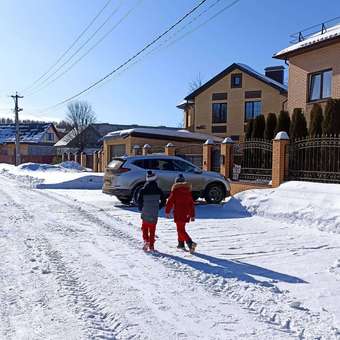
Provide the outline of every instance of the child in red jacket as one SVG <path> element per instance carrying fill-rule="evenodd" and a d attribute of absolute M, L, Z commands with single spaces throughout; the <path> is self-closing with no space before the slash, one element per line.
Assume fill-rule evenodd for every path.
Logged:
<path fill-rule="evenodd" d="M 185 227 L 187 222 L 195 220 L 195 215 L 194 202 L 192 196 L 191 185 L 185 181 L 184 175 L 180 174 L 176 179 L 171 191 L 170 197 L 168 199 L 165 211 L 167 219 L 170 217 L 170 213 L 173 208 L 174 212 L 174 222 L 176 223 L 178 236 L 178 244 L 177 248 L 181 249 L 185 249 L 185 242 L 192 254 L 194 252 L 197 245 L 191 238 L 186 231 Z"/>

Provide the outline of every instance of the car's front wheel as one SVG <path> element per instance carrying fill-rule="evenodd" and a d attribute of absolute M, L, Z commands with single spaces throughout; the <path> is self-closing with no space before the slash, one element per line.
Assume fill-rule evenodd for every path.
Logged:
<path fill-rule="evenodd" d="M 213 183 L 208 186 L 205 192 L 205 199 L 207 203 L 212 204 L 219 204 L 225 197 L 225 190 L 221 184 L 217 183 Z"/>

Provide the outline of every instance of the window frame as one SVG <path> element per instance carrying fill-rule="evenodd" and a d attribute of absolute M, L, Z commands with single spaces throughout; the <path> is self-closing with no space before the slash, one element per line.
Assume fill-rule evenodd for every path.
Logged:
<path fill-rule="evenodd" d="M 242 88 L 242 84 L 243 80 L 242 77 L 242 73 L 232 73 L 231 76 L 231 88 Z M 240 77 L 240 84 L 236 85 L 234 81 L 236 77 Z"/>
<path fill-rule="evenodd" d="M 262 113 L 262 100 L 254 100 L 250 101 L 245 101 L 244 108 L 244 121 L 245 123 L 248 122 L 249 119 L 253 119 L 256 118 L 257 116 L 255 118 L 254 114 L 254 103 L 260 103 L 261 105 L 261 113 L 259 115 L 263 114 Z M 247 104 L 248 104 L 251 103 L 252 105 L 252 117 L 248 119 L 247 118 Z"/>
<path fill-rule="evenodd" d="M 307 94 L 307 102 L 314 103 L 312 102 L 324 101 L 332 97 L 331 93 L 329 97 L 323 97 L 324 78 L 324 74 L 327 72 L 332 72 L 331 83 L 331 92 L 332 92 L 333 68 L 328 68 L 330 69 L 326 69 L 311 73 L 308 74 Z M 311 99 L 311 91 L 312 79 L 320 74 L 320 86 L 319 97 L 316 99 Z"/>
<path fill-rule="evenodd" d="M 225 124 L 227 123 L 228 111 L 228 106 L 227 102 L 213 102 L 211 107 L 212 109 L 212 124 Z M 214 109 L 214 105 L 225 105 L 226 107 L 225 120 L 221 120 L 217 121 L 213 118 L 215 118 Z M 219 112 L 220 114 L 220 111 Z"/>

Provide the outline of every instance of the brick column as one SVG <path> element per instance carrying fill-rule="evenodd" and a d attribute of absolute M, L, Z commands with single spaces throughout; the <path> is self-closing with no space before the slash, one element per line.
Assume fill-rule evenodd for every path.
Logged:
<path fill-rule="evenodd" d="M 67 161 L 71 161 L 71 154 L 69 151 L 67 154 Z"/>
<path fill-rule="evenodd" d="M 65 160 L 65 154 L 66 153 L 62 152 L 62 156 L 61 161 L 64 162 Z"/>
<path fill-rule="evenodd" d="M 76 151 L 76 153 L 74 153 L 74 161 L 78 163 L 79 161 L 79 155 Z"/>
<path fill-rule="evenodd" d="M 141 148 L 140 145 L 134 145 L 132 151 L 132 155 L 135 156 L 140 155 Z"/>
<path fill-rule="evenodd" d="M 175 147 L 172 143 L 168 143 L 165 147 L 165 154 L 169 156 L 175 156 Z"/>
<path fill-rule="evenodd" d="M 203 144 L 203 170 L 207 171 L 211 171 L 212 165 L 212 151 L 214 144 L 213 140 L 209 139 Z"/>
<path fill-rule="evenodd" d="M 80 163 L 82 167 L 86 167 L 87 163 L 86 162 L 86 153 L 82 152 L 81 151 L 80 158 Z"/>
<path fill-rule="evenodd" d="M 106 167 L 108 163 L 106 157 L 106 155 L 104 151 L 101 151 L 101 166 L 102 172 L 105 172 Z"/>
<path fill-rule="evenodd" d="M 93 154 L 93 170 L 94 172 L 98 172 L 98 153 L 95 151 Z"/>
<path fill-rule="evenodd" d="M 151 152 L 151 146 L 149 144 L 145 144 L 143 147 L 143 154 L 144 156 L 150 154 Z"/>
<path fill-rule="evenodd" d="M 287 166 L 288 164 L 286 154 L 286 147 L 289 143 L 289 138 L 286 132 L 279 132 L 273 141 L 272 167 L 272 187 L 277 187 L 284 182 L 285 176 L 287 172 Z"/>
<path fill-rule="evenodd" d="M 221 145 L 221 156 L 222 160 L 220 169 L 220 173 L 225 177 L 227 178 L 231 178 L 232 177 L 233 159 L 233 141 L 230 137 L 226 137 L 223 141 Z"/>

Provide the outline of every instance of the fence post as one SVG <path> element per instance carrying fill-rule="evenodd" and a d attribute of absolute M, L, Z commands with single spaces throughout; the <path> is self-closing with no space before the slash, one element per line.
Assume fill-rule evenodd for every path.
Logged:
<path fill-rule="evenodd" d="M 79 155 L 77 151 L 75 154 L 74 152 L 74 161 L 78 163 L 79 163 Z"/>
<path fill-rule="evenodd" d="M 168 143 L 165 147 L 165 154 L 168 156 L 175 156 L 175 147 L 172 143 Z"/>
<path fill-rule="evenodd" d="M 212 139 L 208 139 L 203 145 L 203 170 L 207 171 L 211 171 L 212 167 L 212 150 L 214 145 L 214 141 Z"/>
<path fill-rule="evenodd" d="M 287 167 L 288 165 L 286 159 L 287 159 L 286 154 L 286 147 L 289 143 L 289 138 L 287 132 L 278 132 L 273 141 L 272 166 L 272 187 L 277 187 L 284 182 L 285 175 L 287 171 Z"/>
<path fill-rule="evenodd" d="M 67 161 L 71 161 L 71 154 L 69 151 L 67 154 Z"/>
<path fill-rule="evenodd" d="M 98 154 L 96 150 L 93 154 L 93 170 L 94 172 L 98 172 Z"/>
<path fill-rule="evenodd" d="M 62 157 L 61 160 L 63 163 L 65 160 L 65 154 L 63 151 L 61 157 Z"/>
<path fill-rule="evenodd" d="M 82 152 L 81 151 L 80 158 L 80 163 L 82 167 L 86 167 L 87 163 L 86 162 L 86 153 Z"/>
<path fill-rule="evenodd" d="M 233 141 L 230 137 L 226 137 L 223 141 L 221 145 L 221 163 L 220 172 L 223 176 L 227 178 L 231 178 L 233 166 Z"/>
<path fill-rule="evenodd" d="M 101 154 L 101 168 L 102 172 L 105 172 L 106 167 L 108 163 L 108 161 L 106 165 L 106 158 L 105 153 L 102 149 Z"/>
<path fill-rule="evenodd" d="M 147 155 L 151 153 L 151 146 L 149 144 L 145 144 L 143 147 L 143 156 Z"/>
<path fill-rule="evenodd" d="M 140 153 L 141 148 L 140 145 L 134 145 L 132 151 L 132 155 L 135 156 L 139 155 Z"/>

